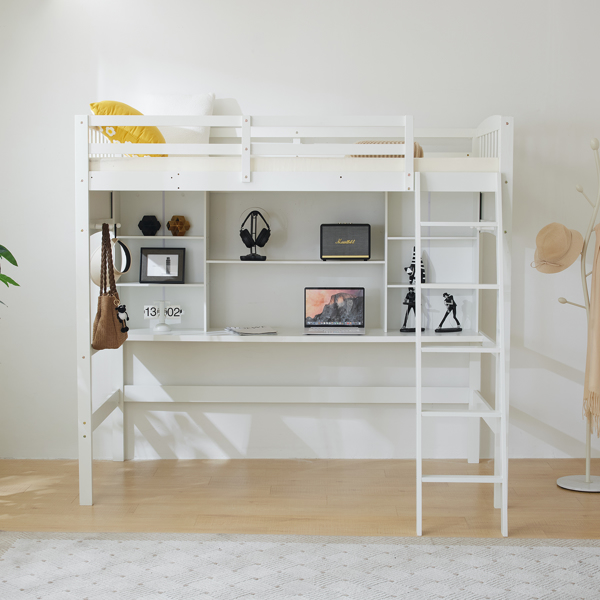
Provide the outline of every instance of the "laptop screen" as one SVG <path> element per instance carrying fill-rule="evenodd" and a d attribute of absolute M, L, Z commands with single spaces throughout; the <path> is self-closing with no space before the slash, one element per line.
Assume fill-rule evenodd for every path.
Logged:
<path fill-rule="evenodd" d="M 364 327 L 364 298 L 365 292 L 364 288 L 305 288 L 305 327 Z"/>

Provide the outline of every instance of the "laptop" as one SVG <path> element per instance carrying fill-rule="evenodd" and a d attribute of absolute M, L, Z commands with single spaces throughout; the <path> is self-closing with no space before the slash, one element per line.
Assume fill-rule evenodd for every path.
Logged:
<path fill-rule="evenodd" d="M 305 288 L 304 309 L 304 333 L 312 335 L 365 335 L 365 288 L 318 288 Z"/>

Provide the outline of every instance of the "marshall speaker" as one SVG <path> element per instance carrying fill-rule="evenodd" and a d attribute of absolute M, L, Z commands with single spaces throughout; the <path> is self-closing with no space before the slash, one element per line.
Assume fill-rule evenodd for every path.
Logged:
<path fill-rule="evenodd" d="M 369 224 L 322 224 L 320 235 L 320 252 L 322 260 L 369 260 L 371 252 L 371 229 Z"/>

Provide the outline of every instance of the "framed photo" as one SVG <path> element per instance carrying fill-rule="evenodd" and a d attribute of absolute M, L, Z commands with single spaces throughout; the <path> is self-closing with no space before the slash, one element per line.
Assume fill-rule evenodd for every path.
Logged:
<path fill-rule="evenodd" d="M 141 248 L 140 273 L 139 283 L 184 284 L 185 262 L 185 248 Z"/>

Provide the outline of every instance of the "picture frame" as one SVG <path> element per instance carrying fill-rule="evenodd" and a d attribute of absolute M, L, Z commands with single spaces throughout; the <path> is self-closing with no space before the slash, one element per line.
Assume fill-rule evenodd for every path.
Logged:
<path fill-rule="evenodd" d="M 154 248 L 141 248 L 140 267 L 140 272 L 139 283 L 145 283 L 174 284 L 185 284 L 185 248 Z"/>

